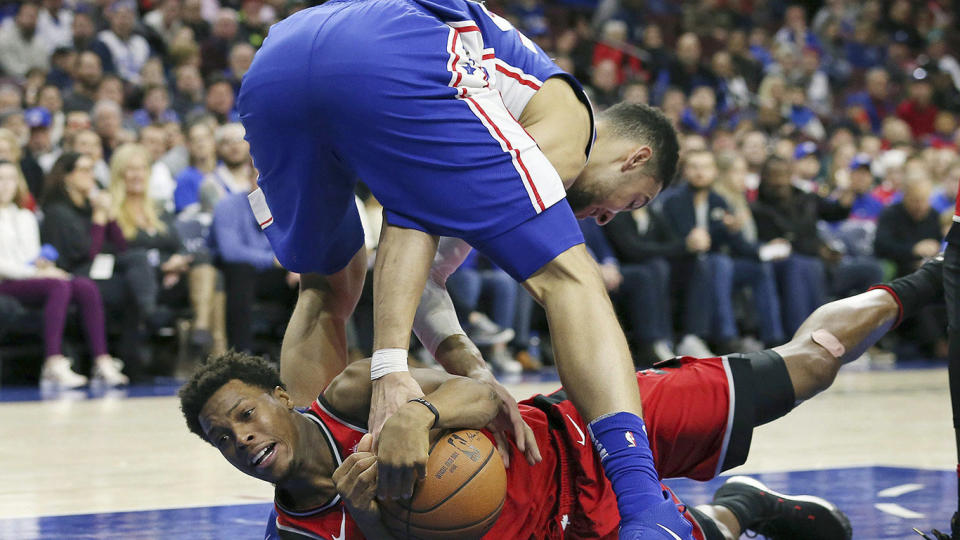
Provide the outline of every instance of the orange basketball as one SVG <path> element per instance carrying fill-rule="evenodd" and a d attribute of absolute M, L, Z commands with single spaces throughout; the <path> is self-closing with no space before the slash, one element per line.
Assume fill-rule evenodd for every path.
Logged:
<path fill-rule="evenodd" d="M 479 539 L 493 526 L 504 504 L 506 492 L 506 472 L 501 458 L 495 447 L 485 435 L 475 429 L 444 432 L 432 445 L 428 459 L 425 479 L 417 484 L 410 502 L 386 501 L 380 503 L 381 517 L 386 526 L 396 538 L 425 540 L 444 539 Z"/>

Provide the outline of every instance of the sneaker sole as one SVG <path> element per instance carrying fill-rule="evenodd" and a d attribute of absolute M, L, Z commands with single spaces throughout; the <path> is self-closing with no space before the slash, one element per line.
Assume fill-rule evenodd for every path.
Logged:
<path fill-rule="evenodd" d="M 826 511 L 829 515 L 835 519 L 843 530 L 843 540 L 850 540 L 852 537 L 852 526 L 847 517 L 838 507 L 826 500 L 818 497 L 805 495 L 797 496 L 788 495 L 777 492 L 771 489 L 755 478 L 744 476 L 736 476 L 730 478 L 724 485 L 719 488 L 715 494 L 715 498 L 722 494 L 723 488 L 732 484 L 742 484 L 764 492 L 787 501 L 803 503 L 808 503 L 819 507 L 820 510 Z M 788 538 L 802 539 L 808 537 L 797 536 L 793 536 Z"/>

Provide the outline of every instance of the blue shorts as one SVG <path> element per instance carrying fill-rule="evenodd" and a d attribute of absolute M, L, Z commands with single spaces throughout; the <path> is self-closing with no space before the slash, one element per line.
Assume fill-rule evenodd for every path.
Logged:
<path fill-rule="evenodd" d="M 273 26 L 243 81 L 237 102 L 259 177 L 260 190 L 251 195 L 252 206 L 281 263 L 291 271 L 330 274 L 342 269 L 363 244 L 363 233 L 353 197 L 355 182 L 362 180 L 384 207 L 387 223 L 439 235 L 463 238 L 520 281 L 564 251 L 583 241 L 556 170 L 515 118 L 546 78 L 565 75 L 536 45 L 477 3 L 467 0 L 389 0 L 333 1 L 300 12 Z"/>

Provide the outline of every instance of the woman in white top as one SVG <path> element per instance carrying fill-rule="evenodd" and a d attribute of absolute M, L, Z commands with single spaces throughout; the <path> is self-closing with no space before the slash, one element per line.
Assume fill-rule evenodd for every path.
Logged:
<path fill-rule="evenodd" d="M 87 384 L 87 377 L 72 371 L 70 359 L 62 355 L 62 342 L 69 303 L 77 304 L 93 360 L 93 378 L 110 386 L 127 384 L 128 378 L 120 372 L 118 362 L 107 352 L 103 303 L 96 285 L 88 278 L 71 276 L 42 255 L 39 240 L 38 222 L 34 214 L 20 206 L 25 194 L 25 186 L 18 166 L 8 161 L 0 161 L 0 294 L 11 296 L 27 304 L 39 304 L 43 306 L 43 334 L 46 358 L 42 370 L 41 383 L 66 388 L 74 388 Z"/>

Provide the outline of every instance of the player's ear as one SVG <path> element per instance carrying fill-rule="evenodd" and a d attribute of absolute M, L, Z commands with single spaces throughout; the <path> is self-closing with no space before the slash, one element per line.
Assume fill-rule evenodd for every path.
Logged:
<path fill-rule="evenodd" d="M 285 407 L 292 410 L 294 406 L 293 402 L 286 390 L 280 386 L 276 386 L 271 393 L 275 399 L 276 399 Z"/>
<path fill-rule="evenodd" d="M 635 169 L 641 166 L 649 160 L 652 156 L 652 150 L 650 146 L 644 145 L 634 149 L 624 157 L 621 167 L 621 172 L 624 172 Z"/>

